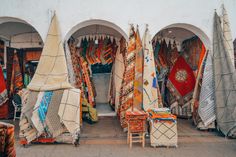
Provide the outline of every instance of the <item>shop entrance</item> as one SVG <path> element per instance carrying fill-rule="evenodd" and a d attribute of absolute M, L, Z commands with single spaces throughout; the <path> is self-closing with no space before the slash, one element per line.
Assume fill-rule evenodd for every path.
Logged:
<path fill-rule="evenodd" d="M 0 63 L 2 67 L 6 86 L 7 88 L 9 101 L 6 102 L 6 104 L 2 105 L 0 109 L 1 112 L 0 115 L 1 118 L 9 118 L 13 117 L 13 111 L 14 109 L 11 103 L 12 98 L 16 90 L 20 90 L 28 85 L 31 79 L 32 78 L 42 51 L 43 42 L 39 34 L 34 27 L 22 20 L 13 18 L 0 18 Z M 9 109 L 10 113 L 7 113 L 8 107 Z M 1 84 L 4 82 L 0 82 Z"/>
<path fill-rule="evenodd" d="M 200 129 L 204 129 L 215 128 L 214 123 L 208 126 L 204 126 L 198 114 L 198 105 L 200 94 L 202 81 L 202 77 L 204 70 L 204 64 L 200 64 L 205 61 L 204 56 L 209 50 L 209 41 L 206 35 L 197 28 L 193 26 L 185 24 L 178 24 L 174 25 L 171 25 L 163 29 L 156 34 L 153 39 L 153 46 L 158 79 L 159 86 L 162 98 L 163 106 L 171 108 L 172 113 L 177 115 L 180 118 L 189 119 L 193 119 L 195 125 Z"/>
<path fill-rule="evenodd" d="M 98 116 L 116 116 L 116 112 L 118 107 L 119 96 L 119 92 L 121 84 L 124 67 L 123 56 L 121 51 L 121 47 L 126 45 L 120 42 L 125 42 L 125 38 L 123 36 L 120 31 L 113 27 L 111 23 L 107 22 L 103 22 L 95 20 L 93 24 L 89 21 L 88 25 L 74 30 L 68 41 L 69 49 L 71 54 L 74 74 L 74 79 L 75 86 L 83 90 L 83 99 L 91 105 L 97 110 Z M 81 71 L 78 70 L 78 67 L 81 68 Z"/>

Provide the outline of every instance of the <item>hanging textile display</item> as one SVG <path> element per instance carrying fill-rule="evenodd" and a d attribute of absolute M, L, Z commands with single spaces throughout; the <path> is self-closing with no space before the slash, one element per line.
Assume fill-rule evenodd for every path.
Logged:
<path fill-rule="evenodd" d="M 213 78 L 213 71 L 212 58 L 211 53 L 208 53 L 207 56 L 206 63 L 204 69 L 201 88 L 199 102 L 198 113 L 205 126 L 207 126 L 216 120 L 215 105 L 214 85 Z"/>
<path fill-rule="evenodd" d="M 72 58 L 72 54 L 70 50 L 71 46 L 67 45 L 71 43 L 66 43 L 64 44 L 65 48 L 66 60 L 68 68 L 69 80 L 70 84 L 75 87 L 78 88 L 77 85 L 78 85 L 75 78 L 77 77 L 75 77 L 74 66 L 78 65 L 78 62 L 75 63 L 71 60 L 75 58 L 74 55 Z"/>
<path fill-rule="evenodd" d="M 173 43 L 173 48 L 171 54 L 171 59 L 170 57 L 171 62 L 171 66 L 173 66 L 178 58 L 179 57 L 179 53 L 177 47 L 175 40 Z"/>
<path fill-rule="evenodd" d="M 235 87 L 236 81 L 236 73 L 229 54 L 230 50 L 226 47 L 224 43 L 224 41 L 228 39 L 223 36 L 223 31 L 221 27 L 220 18 L 217 14 L 216 11 L 214 16 L 213 47 L 213 73 L 215 92 L 216 114 L 218 129 L 226 136 L 232 137 L 236 137 L 236 88 L 235 90 L 236 86 Z"/>
<path fill-rule="evenodd" d="M 160 49 L 158 53 L 158 59 L 162 67 L 162 68 L 166 68 L 168 66 L 167 59 L 168 48 L 166 43 L 165 39 L 161 41 L 161 45 Z"/>
<path fill-rule="evenodd" d="M 143 52 L 142 43 L 140 37 L 139 31 L 137 25 L 136 35 L 135 56 L 135 68 L 134 85 L 134 91 L 133 104 L 133 108 L 135 108 L 141 110 L 143 105 Z"/>
<path fill-rule="evenodd" d="M 182 43 L 182 55 L 185 59 L 189 65 L 193 70 L 196 70 L 198 67 L 200 52 L 201 52 L 203 43 L 201 41 L 197 36 L 195 36 L 189 39 L 184 40 Z"/>
<path fill-rule="evenodd" d="M 195 77 L 192 70 L 185 60 L 181 55 L 177 60 L 175 64 L 169 74 L 168 79 L 167 86 L 172 93 L 180 103 L 183 103 L 184 100 L 187 101 L 190 99 L 191 99 L 193 90 L 195 85 Z"/>
<path fill-rule="evenodd" d="M 63 89 L 72 88 L 68 81 L 68 75 L 67 66 L 64 49 L 63 47 L 63 43 L 60 38 L 60 32 L 56 18 L 55 19 L 55 15 L 51 23 L 43 49 L 35 74 L 27 88 L 31 90 L 40 91 L 52 90 Z"/>
<path fill-rule="evenodd" d="M 149 32 L 148 28 L 146 28 L 145 33 L 142 40 L 142 44 L 143 46 L 144 52 L 143 79 L 143 106 L 142 106 L 145 111 L 149 110 L 147 109 L 152 109 L 162 107 L 162 100 L 156 75 L 155 64 L 153 53 L 153 49 L 151 43 L 151 36 Z"/>
<path fill-rule="evenodd" d="M 21 70 L 19 63 L 19 61 L 15 50 L 13 60 L 13 66 L 12 73 L 11 82 L 10 86 L 11 84 L 10 90 L 12 94 L 15 90 L 16 89 L 22 89 L 23 87 L 23 80 Z"/>
<path fill-rule="evenodd" d="M 47 37 L 46 42 L 43 49 L 43 54 L 41 58 L 37 69 L 32 81 L 28 87 L 27 98 L 24 96 L 23 102 L 22 106 L 21 117 L 19 124 L 20 128 L 20 144 L 27 144 L 31 142 L 55 142 L 57 138 L 60 139 L 59 136 L 68 135 L 68 131 L 71 140 L 70 143 L 77 144 L 79 139 L 80 129 L 80 98 L 81 94 L 79 89 L 72 88 L 68 81 L 67 65 L 65 61 L 65 53 L 62 44 L 58 26 L 56 16 L 55 14 L 52 19 Z"/>
<path fill-rule="evenodd" d="M 133 104 L 133 96 L 134 84 L 135 66 L 135 55 L 136 37 L 133 25 L 131 26 L 129 34 L 129 38 L 127 52 L 125 55 L 125 69 L 123 78 L 122 82 L 122 86 L 120 96 L 120 101 L 119 114 L 121 126 L 124 128 L 127 128 L 127 123 L 125 119 L 125 113 Z"/>
<path fill-rule="evenodd" d="M 113 82 L 113 86 L 115 95 L 114 94 L 115 100 L 115 111 L 117 111 L 120 105 L 119 99 L 120 95 L 120 91 L 122 82 L 122 78 L 124 74 L 124 59 L 123 54 L 127 53 L 126 52 L 126 40 L 122 37 L 119 42 L 120 44 L 117 51 L 114 64 Z"/>
<path fill-rule="evenodd" d="M 222 6 L 222 21 L 221 21 L 223 24 L 223 36 L 225 40 L 224 39 L 224 44 L 226 48 L 227 49 L 232 63 L 234 67 L 235 65 L 235 59 L 233 45 L 233 41 L 231 33 L 230 23 L 229 21 L 227 12 L 223 4 Z"/>
<path fill-rule="evenodd" d="M 6 84 L 4 78 L 2 68 L 0 64 L 0 106 L 4 104 L 8 99 L 7 89 L 6 88 Z"/>

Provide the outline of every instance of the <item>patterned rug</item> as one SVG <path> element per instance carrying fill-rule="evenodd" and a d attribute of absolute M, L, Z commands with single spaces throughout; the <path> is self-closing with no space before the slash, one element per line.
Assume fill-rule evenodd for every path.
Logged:
<path fill-rule="evenodd" d="M 167 86 L 171 92 L 176 98 L 178 101 L 182 101 L 184 100 L 186 101 L 190 99 L 195 86 L 195 77 L 191 68 L 182 56 L 180 56 L 177 60 L 175 64 L 171 70 L 169 75 L 168 78 Z"/>

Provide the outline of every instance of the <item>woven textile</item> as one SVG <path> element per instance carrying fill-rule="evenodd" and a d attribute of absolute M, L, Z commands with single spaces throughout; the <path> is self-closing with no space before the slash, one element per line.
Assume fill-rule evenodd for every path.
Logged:
<path fill-rule="evenodd" d="M 40 105 L 38 109 L 38 114 L 41 122 L 44 123 L 46 118 L 46 114 L 48 109 L 48 106 L 51 100 L 51 98 L 53 94 L 53 92 L 51 91 L 47 91 L 46 93 L 45 91 L 41 102 L 40 101 Z"/>
<path fill-rule="evenodd" d="M 117 111 L 120 105 L 119 99 L 120 95 L 120 91 L 122 82 L 122 80 L 124 72 L 124 58 L 122 52 L 123 54 L 122 50 L 123 52 L 126 48 L 125 45 L 125 39 L 123 38 L 121 38 L 120 42 L 120 46 L 118 48 L 115 59 L 115 62 L 113 66 L 114 66 L 114 74 L 113 79 L 114 77 L 113 84 L 114 82 L 113 87 L 115 91 L 115 111 Z"/>
<path fill-rule="evenodd" d="M 34 127 L 33 122 L 31 120 L 35 103 L 36 103 L 39 92 L 27 91 L 25 91 L 30 93 L 26 94 L 28 93 L 24 93 L 29 96 L 26 98 L 24 98 L 21 112 L 21 116 L 19 124 L 20 128 L 20 137 L 26 138 L 27 142 L 30 142 L 36 138 L 37 138 L 37 131 Z"/>
<path fill-rule="evenodd" d="M 60 105 L 58 112 L 59 118 L 60 116 L 61 121 L 72 135 L 75 141 L 77 139 L 80 132 L 80 95 L 81 93 L 79 89 L 70 89 L 68 90 L 64 90 Z"/>
<path fill-rule="evenodd" d="M 233 45 L 233 41 L 232 37 L 231 32 L 230 24 L 227 12 L 223 4 L 222 6 L 222 21 L 221 21 L 223 24 L 223 28 L 221 29 L 223 29 L 224 45 L 225 47 L 228 51 L 232 64 L 234 65 L 235 60 L 234 51 Z"/>
<path fill-rule="evenodd" d="M 20 66 L 18 58 L 16 52 L 14 52 L 13 65 L 12 75 L 11 82 L 11 87 L 10 89 L 12 93 L 15 89 L 22 89 L 23 87 L 23 80 Z"/>
<path fill-rule="evenodd" d="M 215 98 L 213 76 L 212 57 L 210 53 L 207 54 L 206 64 L 204 70 L 203 76 L 201 89 L 200 94 L 199 102 L 198 113 L 205 126 L 209 125 L 210 124 L 215 121 L 216 117 L 215 106 Z"/>
<path fill-rule="evenodd" d="M 35 103 L 32 114 L 31 120 L 35 128 L 37 129 L 38 135 L 39 136 L 44 132 L 44 128 L 43 123 L 41 123 L 39 116 L 38 110 L 41 103 L 43 99 L 44 93 L 45 92 L 39 92 L 36 103 Z"/>
<path fill-rule="evenodd" d="M 168 83 L 167 85 L 169 89 L 176 97 L 179 100 L 183 98 L 185 99 L 189 99 L 190 98 L 192 93 L 195 86 L 195 77 L 192 70 L 183 57 L 180 56 L 177 60 L 170 73 L 168 77 Z"/>
<path fill-rule="evenodd" d="M 134 94 L 133 103 L 133 107 L 141 110 L 143 105 L 143 52 L 142 43 L 140 37 L 139 31 L 137 27 L 136 34 L 136 40 L 135 59 L 135 69 L 134 86 Z"/>
<path fill-rule="evenodd" d="M 220 17 L 215 13 L 214 21 L 213 46 L 213 68 L 214 66 L 213 75 L 215 87 L 215 96 L 216 110 L 217 124 L 218 128 L 225 136 L 236 137 L 236 75 L 235 68 L 232 63 L 229 52 L 230 52 L 228 48 L 224 45 L 224 40 L 228 40 L 223 35 L 223 34 L 220 21 Z"/>
<path fill-rule="evenodd" d="M 150 125 L 150 138 L 151 146 L 173 146 L 177 147 L 177 141 L 178 137 L 177 132 L 177 123 L 169 121 L 157 121 L 151 120 Z"/>
<path fill-rule="evenodd" d="M 0 106 L 5 103 L 8 99 L 7 91 L 6 86 L 6 84 L 4 78 L 2 68 L 0 64 Z"/>
<path fill-rule="evenodd" d="M 144 60 L 143 79 L 143 108 L 146 112 L 149 109 L 161 107 L 163 106 L 162 103 L 161 95 L 159 90 L 159 86 L 157 82 L 156 72 L 155 67 L 155 63 L 153 54 L 153 50 L 151 42 L 151 36 L 148 29 L 147 28 L 143 37 L 142 42 L 144 50 Z M 159 93 L 159 97 L 158 95 Z"/>
<path fill-rule="evenodd" d="M 59 108 L 63 93 L 63 90 L 55 90 L 57 91 L 53 91 L 53 94 L 49 105 L 48 108 L 45 122 L 47 126 L 49 131 L 52 135 L 52 137 L 56 137 L 64 132 L 65 132 L 66 128 L 61 124 L 59 115 L 58 114 Z"/>
<path fill-rule="evenodd" d="M 61 39 L 60 29 L 59 28 L 56 15 L 54 15 L 52 19 L 51 23 L 46 39 L 40 59 L 39 63 L 33 78 L 27 88 L 31 90 L 40 91 L 52 90 L 61 89 L 72 88 L 68 81 L 68 76 L 67 67 L 64 49 L 63 48 L 63 43 Z"/>
<path fill-rule="evenodd" d="M 131 26 L 130 30 L 128 46 L 127 53 L 125 53 L 125 69 L 123 78 L 122 83 L 121 91 L 120 96 L 120 102 L 119 113 L 121 125 L 124 129 L 125 128 L 127 127 L 127 123 L 125 119 L 125 113 L 133 104 L 133 92 L 134 88 L 133 87 L 134 83 L 135 67 L 135 53 L 136 37 L 135 33 L 134 28 L 135 27 Z"/>
<path fill-rule="evenodd" d="M 0 122 L 0 156 L 3 157 L 16 157 L 16 153 L 14 143 L 15 143 L 14 132 L 14 125 L 6 123 Z"/>

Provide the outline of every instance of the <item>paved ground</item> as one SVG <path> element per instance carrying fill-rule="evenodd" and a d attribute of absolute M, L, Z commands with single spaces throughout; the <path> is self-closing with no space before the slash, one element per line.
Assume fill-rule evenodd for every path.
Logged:
<path fill-rule="evenodd" d="M 134 145 L 131 150 L 126 143 L 126 135 L 122 131 L 117 120 L 114 118 L 102 118 L 100 122 L 92 126 L 85 124 L 83 130 L 83 134 L 81 138 L 81 144 L 79 147 L 75 147 L 69 144 L 33 144 L 25 148 L 19 145 L 18 138 L 18 130 L 16 127 L 16 138 L 17 140 L 16 145 L 17 157 L 72 157 L 76 156 L 83 157 L 110 157 L 108 156 L 117 157 L 127 156 L 132 157 L 146 157 L 144 156 L 153 157 L 173 157 L 236 157 L 236 140 L 227 139 L 221 136 L 215 131 L 211 132 L 201 131 L 196 130 L 191 124 L 191 120 L 178 120 L 178 148 L 154 148 L 150 147 L 148 138 L 146 141 L 146 147 L 142 148 L 139 144 Z M 17 125 L 17 121 L 15 124 Z"/>

